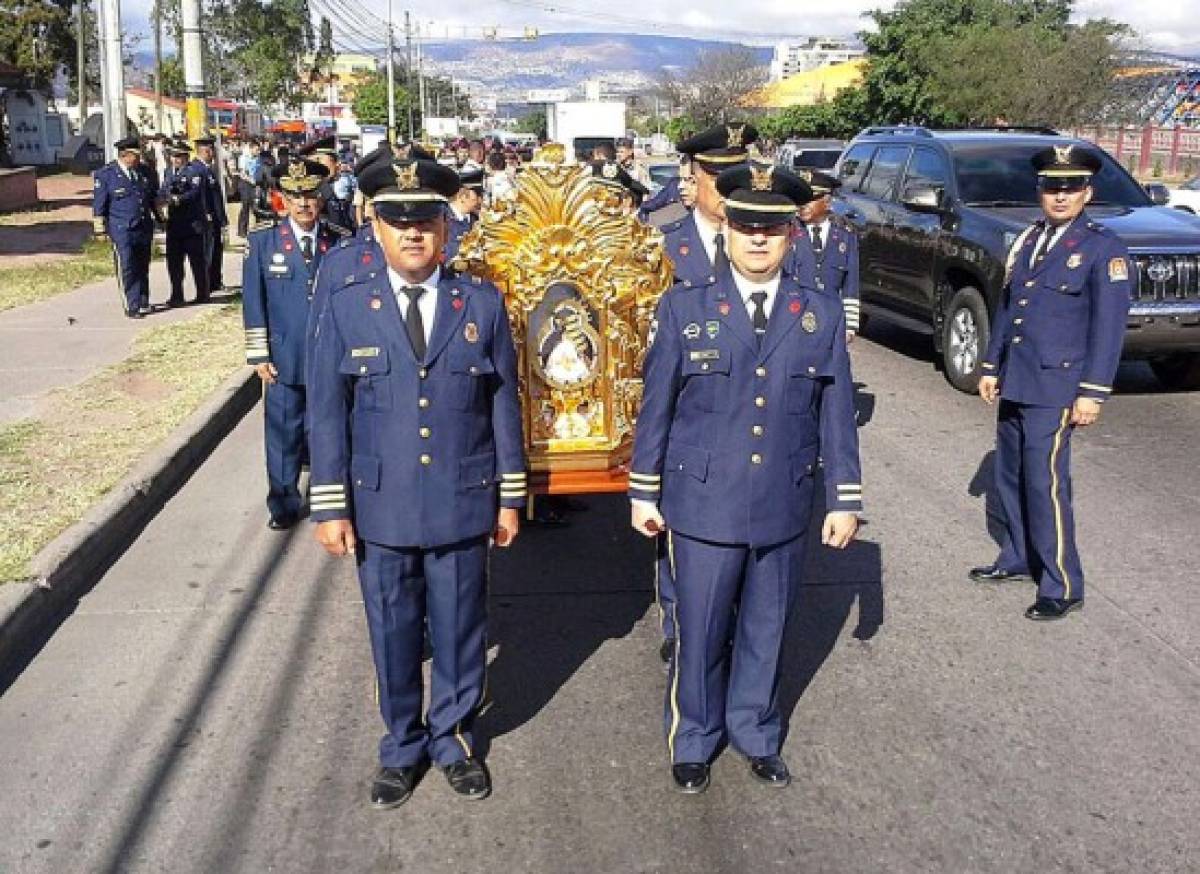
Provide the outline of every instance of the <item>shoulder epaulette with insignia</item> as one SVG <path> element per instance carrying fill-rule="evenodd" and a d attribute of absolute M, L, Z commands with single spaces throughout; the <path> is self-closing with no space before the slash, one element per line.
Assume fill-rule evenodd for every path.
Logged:
<path fill-rule="evenodd" d="M 262 225 L 249 229 L 247 235 L 247 239 L 253 236 L 261 234 L 266 231 L 274 231 L 278 226 L 276 225 Z"/>
<path fill-rule="evenodd" d="M 680 229 L 687 218 L 683 218 L 663 225 L 659 227 L 660 232 L 665 234 Z"/>

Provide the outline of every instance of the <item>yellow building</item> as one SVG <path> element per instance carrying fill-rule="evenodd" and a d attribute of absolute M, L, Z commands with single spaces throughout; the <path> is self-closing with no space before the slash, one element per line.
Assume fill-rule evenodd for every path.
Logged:
<path fill-rule="evenodd" d="M 831 99 L 841 90 L 858 84 L 862 81 L 866 59 L 856 59 L 847 62 L 835 64 L 796 74 L 768 85 L 746 98 L 745 104 L 750 107 L 770 109 L 812 105 Z"/>

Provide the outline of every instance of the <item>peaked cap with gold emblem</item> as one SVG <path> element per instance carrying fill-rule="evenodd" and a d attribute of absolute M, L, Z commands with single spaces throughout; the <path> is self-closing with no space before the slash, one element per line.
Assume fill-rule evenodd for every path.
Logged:
<path fill-rule="evenodd" d="M 717 190 L 725 199 L 725 213 L 729 222 L 752 227 L 763 227 L 783 224 L 791 221 L 799 206 L 813 199 L 813 191 L 809 184 L 790 170 L 771 164 L 750 162 L 722 171 L 716 182 Z"/>
<path fill-rule="evenodd" d="M 461 185 L 457 171 L 429 160 L 395 160 L 390 162 L 379 162 L 370 166 L 360 178 L 360 188 L 373 204 L 376 215 L 385 219 L 414 221 L 437 217 L 445 213 L 445 205 L 457 192 Z"/>
<path fill-rule="evenodd" d="M 633 196 L 635 203 L 639 204 L 648 192 L 647 188 L 633 177 L 615 161 L 599 159 L 590 162 L 590 170 L 596 180 L 610 187 L 626 191 Z"/>
<path fill-rule="evenodd" d="M 1094 149 L 1076 144 L 1067 143 L 1051 146 L 1036 153 L 1031 157 L 1031 162 L 1038 175 L 1040 187 L 1049 190 L 1064 190 L 1083 187 L 1089 184 L 1091 177 L 1102 168 L 1102 160 Z"/>
<path fill-rule="evenodd" d="M 314 161 L 292 156 L 288 161 L 279 163 L 272 171 L 272 177 L 276 186 L 287 194 L 310 194 L 317 191 L 328 174 L 327 167 Z"/>
<path fill-rule="evenodd" d="M 748 158 L 748 146 L 757 140 L 758 132 L 752 125 L 742 122 L 729 122 L 716 125 L 677 144 L 676 148 L 678 152 L 688 155 L 705 169 L 711 172 L 718 173 L 731 166 L 745 162 Z"/>
<path fill-rule="evenodd" d="M 819 170 L 797 169 L 794 173 L 810 185 L 815 199 L 831 194 L 842 185 L 842 181 L 832 175 Z"/>

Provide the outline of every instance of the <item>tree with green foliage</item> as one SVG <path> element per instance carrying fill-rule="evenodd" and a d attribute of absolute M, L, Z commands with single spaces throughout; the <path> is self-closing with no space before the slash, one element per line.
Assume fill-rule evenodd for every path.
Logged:
<path fill-rule="evenodd" d="M 536 110 L 524 116 L 518 120 L 516 128 L 518 132 L 523 133 L 533 134 L 543 140 L 548 137 L 548 132 L 547 115 L 545 110 Z"/>
<path fill-rule="evenodd" d="M 56 74 L 61 67 L 67 67 L 73 79 L 76 66 L 76 45 L 72 0 L 7 0 L 1 5 L 3 25 L 0 29 L 0 59 L 20 69 L 34 88 L 48 93 Z"/>
<path fill-rule="evenodd" d="M 388 123 L 387 80 L 385 73 L 377 73 L 358 85 L 351 106 L 358 123 L 375 125 Z M 403 85 L 403 73 L 398 71 L 394 82 L 397 124 L 402 128 L 406 126 L 410 95 Z M 420 124 L 419 109 L 413 100 L 414 123 L 419 130 Z"/>

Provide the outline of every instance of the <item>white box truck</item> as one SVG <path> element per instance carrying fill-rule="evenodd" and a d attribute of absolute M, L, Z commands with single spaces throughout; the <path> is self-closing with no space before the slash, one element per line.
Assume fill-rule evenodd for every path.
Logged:
<path fill-rule="evenodd" d="M 601 143 L 615 143 L 615 139 L 626 136 L 626 109 L 624 101 L 578 101 L 547 104 L 547 132 L 549 140 L 566 146 L 568 155 L 582 161 L 590 160 L 593 147 Z"/>

